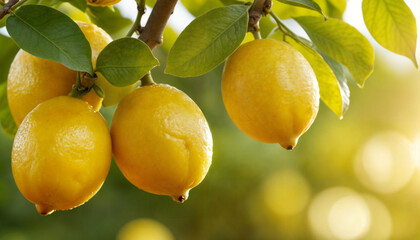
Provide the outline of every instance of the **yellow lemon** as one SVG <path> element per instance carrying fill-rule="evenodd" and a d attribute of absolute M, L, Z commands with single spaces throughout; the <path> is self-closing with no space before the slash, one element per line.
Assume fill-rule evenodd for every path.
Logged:
<path fill-rule="evenodd" d="M 87 2 L 89 5 L 96 6 L 102 6 L 102 7 L 114 5 L 121 1 L 122 0 L 87 0 Z"/>
<path fill-rule="evenodd" d="M 13 144 L 12 155 L 12 170 L 15 181 L 21 193 L 36 206 L 38 212 L 44 216 L 55 210 L 66 210 L 79 206 L 88 200 L 101 188 L 109 170 L 112 150 L 110 136 L 107 124 L 100 114 L 93 109 L 91 105 L 79 99 L 66 96 L 60 96 L 46 101 L 40 104 L 27 115 L 18 130 Z"/>
<path fill-rule="evenodd" d="M 249 136 L 259 141 L 267 143 L 278 143 L 286 149 L 294 148 L 299 138 L 312 124 L 317 114 L 319 106 L 319 90 L 316 77 L 310 65 L 302 55 L 288 43 L 271 39 L 263 39 L 249 42 L 239 47 L 227 60 L 223 74 L 222 83 L 222 96 L 228 114 L 237 127 Z"/>
<path fill-rule="evenodd" d="M 136 89 L 122 100 L 118 106 L 113 117 L 111 129 L 111 136 L 115 161 L 126 178 L 137 187 L 151 193 L 170 196 L 176 201 L 182 202 L 187 199 L 189 190 L 199 184 L 204 178 L 211 164 L 212 152 L 212 137 L 207 121 L 198 106 L 184 93 L 171 86 L 162 84 L 154 84 Z"/>
<path fill-rule="evenodd" d="M 19 125 L 27 114 L 35 107 L 42 102 L 55 97 L 69 94 L 73 85 L 76 81 L 76 71 L 71 70 L 56 62 L 36 57 L 20 49 L 11 65 L 8 77 L 7 88 L 7 94 L 10 109 L 15 122 Z M 90 43 L 92 50 L 92 55 L 93 65 L 96 66 L 96 60 L 99 54 L 107 45 L 111 40 L 108 34 L 97 26 L 81 22 L 77 22 L 83 32 Z M 115 104 L 121 99 L 123 94 L 129 92 L 134 85 L 124 88 L 119 88 L 111 86 L 101 75 L 96 82 L 97 85 L 106 89 L 105 94 L 107 97 L 105 105 L 110 105 Z M 82 98 L 91 104 L 95 110 L 99 110 L 102 100 L 98 95 L 92 90 Z M 114 91 L 117 98 L 113 99 Z"/>
<path fill-rule="evenodd" d="M 175 240 L 172 234 L 168 228 L 162 224 L 154 220 L 150 219 L 136 219 L 124 225 L 117 236 L 117 240 Z"/>

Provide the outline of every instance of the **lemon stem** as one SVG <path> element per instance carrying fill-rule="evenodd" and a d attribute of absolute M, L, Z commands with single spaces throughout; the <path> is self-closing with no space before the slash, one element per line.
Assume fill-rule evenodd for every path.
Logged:
<path fill-rule="evenodd" d="M 262 38 L 260 32 L 261 31 L 255 31 L 257 32 L 252 32 L 253 35 L 255 39 L 261 39 Z"/>
<path fill-rule="evenodd" d="M 154 82 L 150 73 L 150 72 L 144 76 L 141 80 L 141 86 L 146 86 L 155 84 L 155 82 Z"/>
<path fill-rule="evenodd" d="M 139 0 L 141 1 L 136 1 L 137 3 L 137 10 L 138 10 L 136 18 L 131 28 L 127 34 L 126 37 L 131 37 L 135 31 L 138 31 L 140 35 L 141 29 L 141 20 L 146 11 L 145 2 L 147 0 Z"/>
<path fill-rule="evenodd" d="M 89 73 L 83 72 L 78 72 L 77 74 L 77 78 L 76 82 L 73 86 L 71 91 L 68 96 L 74 97 L 76 98 L 80 98 L 84 95 L 88 93 L 94 85 L 94 83 L 97 78 L 96 74 L 92 77 Z"/>

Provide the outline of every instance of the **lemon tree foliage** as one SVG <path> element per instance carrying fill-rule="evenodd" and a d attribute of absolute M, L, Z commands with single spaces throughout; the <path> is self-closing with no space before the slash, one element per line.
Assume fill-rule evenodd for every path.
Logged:
<path fill-rule="evenodd" d="M 369 31 L 378 43 L 387 49 L 398 54 L 405 56 L 412 60 L 415 66 L 418 67 L 416 55 L 417 30 L 415 17 L 403 0 L 364 0 L 362 6 L 364 21 Z"/>
<path fill-rule="evenodd" d="M 131 38 L 123 38 L 114 41 L 107 46 L 100 54 L 98 57 L 96 67 L 96 71 L 101 73 L 112 85 L 121 87 L 128 86 L 136 82 L 149 72 L 155 66 L 159 65 L 159 61 L 155 58 L 147 45 L 143 42 L 137 39 Z"/>
<path fill-rule="evenodd" d="M 201 75 L 207 73 L 225 60 L 240 44 L 243 40 L 246 34 L 248 19 L 248 7 L 243 5 L 232 5 L 230 6 L 217 8 L 195 19 L 180 35 L 169 53 L 167 65 L 165 72 L 174 75 L 182 77 L 191 77 Z"/>
<path fill-rule="evenodd" d="M 204 75 L 225 62 L 221 83 L 223 103 L 232 121 L 247 135 L 261 142 L 276 143 L 287 149 L 294 148 L 300 136 L 308 130 L 317 116 L 320 99 L 341 119 L 351 103 L 348 83 L 355 82 L 361 88 L 374 69 L 374 51 L 368 40 L 356 29 L 342 20 L 347 0 L 136 0 L 138 13 L 135 22 L 124 16 L 114 4 L 119 1 L 55 0 L 1 1 L 0 28 L 6 29 L 10 37 L 0 35 L 0 122 L 4 131 L 12 137 L 16 133 L 12 156 L 14 179 L 22 194 L 37 207 L 38 212 L 44 215 L 54 210 L 70 209 L 86 202 L 99 190 L 107 175 L 112 151 L 118 166 L 128 180 L 142 190 L 156 194 L 167 195 L 179 202 L 186 201 L 190 190 L 204 179 L 212 163 L 213 141 L 209 125 L 199 107 L 184 93 L 168 85 L 154 83 L 150 71 L 160 63 L 155 56 L 166 63 L 165 73 L 180 77 L 192 77 Z M 417 68 L 416 48 L 417 36 L 416 18 L 403 0 L 363 0 L 362 8 L 364 21 L 373 38 L 386 49 L 409 58 Z M 183 4 L 194 20 L 180 32 L 165 26 L 176 2 Z M 118 104 L 110 130 L 99 112 L 100 106 L 107 107 Z M 296 33 L 288 19 L 294 19 L 306 33 L 305 37 Z M 146 5 L 154 10 L 146 22 L 142 11 Z M 161 43 L 163 33 L 163 45 L 156 51 L 151 51 Z M 84 176 L 80 184 L 73 176 Z M 141 87 L 134 89 L 140 79 Z M 34 168 L 20 168 L 31 164 Z"/>
<path fill-rule="evenodd" d="M 363 86 L 365 80 L 369 77 L 373 70 L 374 56 L 374 52 L 373 48 L 367 39 L 356 29 L 350 25 L 340 20 L 331 18 L 327 21 L 318 17 L 306 16 L 308 17 L 299 17 L 295 19 L 303 28 L 311 39 L 316 47 L 329 56 L 346 66 L 349 70 L 357 82 L 359 86 Z"/>
<path fill-rule="evenodd" d="M 302 7 L 316 11 L 323 15 L 326 19 L 326 17 L 323 12 L 319 5 L 314 1 L 312 0 L 277 0 L 280 2 L 291 5 Z"/>
<path fill-rule="evenodd" d="M 89 43 L 80 28 L 66 15 L 52 8 L 39 5 L 27 5 L 20 8 L 11 16 L 7 19 L 7 30 L 16 42 L 19 47 L 35 56 L 59 62 L 71 69 L 79 71 L 84 71 L 93 74 L 93 69 L 91 59 L 91 51 Z"/>

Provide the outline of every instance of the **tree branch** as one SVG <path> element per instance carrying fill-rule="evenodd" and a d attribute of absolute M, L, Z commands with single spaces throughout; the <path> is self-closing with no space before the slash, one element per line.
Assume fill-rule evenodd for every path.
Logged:
<path fill-rule="evenodd" d="M 0 19 L 1 19 L 6 15 L 8 14 L 10 10 L 15 4 L 19 2 L 19 0 L 9 0 L 0 10 Z"/>
<path fill-rule="evenodd" d="M 249 16 L 248 31 L 252 32 L 256 32 L 260 30 L 258 25 L 259 21 L 263 15 L 265 15 L 264 16 L 268 14 L 272 5 L 272 0 L 254 0 L 254 2 L 249 12 Z"/>
<path fill-rule="evenodd" d="M 141 31 L 139 39 L 143 41 L 148 45 L 151 50 L 162 43 L 162 38 L 163 32 L 171 14 L 173 13 L 177 0 L 157 0 L 157 1 L 145 26 Z"/>

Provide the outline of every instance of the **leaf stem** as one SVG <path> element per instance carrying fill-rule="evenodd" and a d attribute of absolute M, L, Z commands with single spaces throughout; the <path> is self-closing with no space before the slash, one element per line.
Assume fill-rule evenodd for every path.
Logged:
<path fill-rule="evenodd" d="M 136 30 L 140 32 L 141 26 L 141 21 L 142 17 L 145 13 L 146 12 L 145 1 L 147 0 L 140 0 L 135 2 L 137 2 L 137 10 L 138 10 L 136 18 L 131 28 L 127 34 L 126 37 L 131 37 Z"/>
<path fill-rule="evenodd" d="M 178 0 L 157 0 L 157 1 L 145 26 L 142 30 L 139 39 L 143 41 L 148 45 L 150 50 L 163 43 L 162 38 L 163 32 L 170 17 L 174 10 L 176 4 Z"/>
<path fill-rule="evenodd" d="M 26 3 L 28 0 L 20 0 L 18 3 L 11 7 L 11 9 L 12 11 Z"/>
<path fill-rule="evenodd" d="M 155 82 L 154 82 L 150 73 L 150 72 L 146 74 L 141 80 L 141 86 L 146 86 L 155 84 Z"/>
<path fill-rule="evenodd" d="M 284 35 L 288 36 L 294 39 L 298 39 L 299 37 L 288 28 L 274 12 L 270 11 L 269 13 L 273 18 L 277 24 L 278 25 L 278 29 L 282 31 Z"/>

